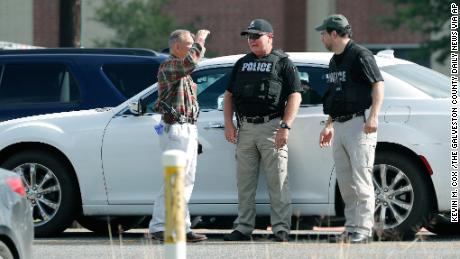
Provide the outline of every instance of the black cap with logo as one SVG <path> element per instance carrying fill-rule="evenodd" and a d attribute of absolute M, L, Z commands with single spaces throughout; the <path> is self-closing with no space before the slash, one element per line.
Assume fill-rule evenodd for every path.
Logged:
<path fill-rule="evenodd" d="M 247 29 L 242 31 L 241 34 L 243 36 L 250 33 L 258 33 L 256 34 L 265 33 L 273 33 L 273 29 L 270 23 L 267 21 L 263 19 L 255 19 L 254 21 L 253 19 L 247 28 Z"/>
<path fill-rule="evenodd" d="M 326 30 L 328 28 L 342 31 L 350 27 L 349 23 L 346 17 L 340 14 L 333 14 L 324 19 L 323 23 L 315 28 L 315 30 L 320 31 Z"/>

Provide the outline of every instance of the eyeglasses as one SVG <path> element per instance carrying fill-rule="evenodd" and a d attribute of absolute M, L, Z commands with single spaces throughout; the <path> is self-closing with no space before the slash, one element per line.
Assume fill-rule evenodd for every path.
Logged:
<path fill-rule="evenodd" d="M 245 35 L 245 38 L 252 40 L 256 40 L 263 36 L 264 35 L 266 34 L 261 33 L 263 34 L 253 33 L 249 33 Z"/>

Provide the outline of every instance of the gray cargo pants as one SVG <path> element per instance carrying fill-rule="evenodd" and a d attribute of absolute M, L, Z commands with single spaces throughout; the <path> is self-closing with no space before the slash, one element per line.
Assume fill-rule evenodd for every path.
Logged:
<path fill-rule="evenodd" d="M 333 153 L 335 164 L 338 183 L 342 197 L 345 203 L 345 209 L 344 213 L 346 218 L 345 227 L 346 231 L 351 232 L 357 232 L 369 236 L 371 235 L 374 222 L 374 215 L 375 201 L 373 183 L 373 168 L 377 138 L 377 133 L 366 134 L 363 130 L 364 126 L 363 117 L 359 116 L 342 123 L 334 122 L 334 130 Z"/>
<path fill-rule="evenodd" d="M 261 172 L 265 174 L 271 206 L 271 222 L 273 234 L 281 230 L 290 233 L 291 221 L 291 199 L 288 181 L 287 160 L 287 145 L 281 149 L 276 149 L 274 145 L 276 132 L 279 126 L 279 117 L 268 122 L 260 124 L 256 124 L 243 122 L 239 130 L 236 152 L 237 166 L 237 177 L 238 199 L 239 199 L 237 225 L 236 229 L 242 233 L 248 235 L 254 230 L 256 213 L 255 200 L 257 186 L 260 166 Z"/>

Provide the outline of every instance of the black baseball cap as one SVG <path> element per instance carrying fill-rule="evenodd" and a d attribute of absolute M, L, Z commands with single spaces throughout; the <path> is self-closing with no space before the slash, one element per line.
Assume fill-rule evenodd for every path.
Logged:
<path fill-rule="evenodd" d="M 273 33 L 273 29 L 270 23 L 267 21 L 263 19 L 255 19 L 254 21 L 253 19 L 247 28 L 247 29 L 242 31 L 241 34 L 242 36 L 251 33 L 258 33 L 256 34 L 265 33 Z"/>
<path fill-rule="evenodd" d="M 348 27 L 346 26 L 350 26 L 348 21 L 346 17 L 340 14 L 333 14 L 324 19 L 323 23 L 315 28 L 315 30 L 320 31 L 326 30 L 326 28 L 328 28 L 338 30 L 342 30 L 342 31 Z"/>

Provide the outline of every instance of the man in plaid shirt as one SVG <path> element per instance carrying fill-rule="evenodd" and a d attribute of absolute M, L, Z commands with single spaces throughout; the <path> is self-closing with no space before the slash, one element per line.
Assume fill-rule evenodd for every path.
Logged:
<path fill-rule="evenodd" d="M 164 123 L 164 133 L 160 135 L 160 144 L 163 151 L 174 149 L 178 149 L 184 151 L 187 155 L 187 161 L 185 169 L 184 189 L 185 201 L 188 203 L 192 193 L 195 178 L 198 142 L 197 128 L 195 124 L 198 116 L 199 108 L 197 101 L 197 87 L 190 75 L 196 67 L 197 63 L 204 54 L 205 50 L 204 44 L 207 37 L 210 32 L 207 30 L 199 30 L 196 35 L 195 40 L 190 32 L 186 30 L 177 30 L 171 33 L 169 40 L 169 45 L 171 57 L 160 65 L 158 73 L 158 99 L 154 108 L 155 111 L 163 114 L 162 119 Z M 149 231 L 153 239 L 164 241 L 165 206 L 164 201 L 164 185 L 160 191 L 155 201 L 152 218 L 149 225 Z M 186 213 L 185 217 L 186 233 L 187 242 L 196 242 L 206 240 L 207 236 L 194 233 L 191 229 L 190 213 L 185 205 Z"/>

